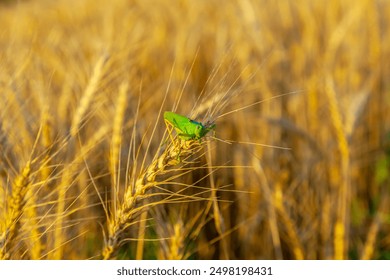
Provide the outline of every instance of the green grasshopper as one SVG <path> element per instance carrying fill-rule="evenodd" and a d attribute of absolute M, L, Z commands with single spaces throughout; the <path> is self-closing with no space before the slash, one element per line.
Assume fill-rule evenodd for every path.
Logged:
<path fill-rule="evenodd" d="M 191 140 L 199 140 L 203 138 L 207 133 L 215 128 L 216 124 L 208 122 L 204 125 L 201 123 L 190 119 L 184 116 L 168 111 L 164 113 L 164 120 L 174 127 L 177 133 L 180 138 L 186 141 Z"/>

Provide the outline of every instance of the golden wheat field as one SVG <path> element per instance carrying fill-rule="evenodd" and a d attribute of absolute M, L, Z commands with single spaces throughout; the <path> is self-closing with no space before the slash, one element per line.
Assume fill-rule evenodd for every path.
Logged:
<path fill-rule="evenodd" d="M 0 1 L 0 259 L 355 259 L 390 259 L 390 2 L 385 0 L 342 1 L 188 0 L 169 1 L 135 0 L 29 1 Z M 171 111 L 202 123 L 204 128 L 215 126 L 207 135 L 193 139 L 178 134 L 195 123 L 177 124 L 164 120 L 165 111 Z"/>

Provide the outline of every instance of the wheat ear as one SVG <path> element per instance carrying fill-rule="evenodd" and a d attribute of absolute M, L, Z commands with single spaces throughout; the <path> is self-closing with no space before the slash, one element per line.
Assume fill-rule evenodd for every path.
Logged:
<path fill-rule="evenodd" d="M 160 156 L 155 158 L 150 165 L 145 168 L 137 178 L 132 185 L 127 186 L 124 195 L 122 204 L 113 212 L 108 221 L 107 237 L 102 252 L 103 259 L 111 259 L 120 247 L 123 233 L 127 229 L 131 226 L 135 214 L 146 209 L 138 207 L 144 199 L 149 197 L 147 191 L 161 184 L 161 182 L 157 181 L 156 177 L 166 172 L 168 168 L 179 164 L 181 158 L 185 158 L 192 154 L 197 152 L 201 146 L 197 140 L 185 141 L 178 138 L 175 138 L 171 144 L 164 150 Z"/>
<path fill-rule="evenodd" d="M 9 209 L 6 214 L 5 223 L 0 236 L 0 260 L 8 259 L 10 258 L 9 249 L 12 241 L 16 238 L 18 231 L 18 227 L 20 218 L 23 212 L 23 208 L 25 204 L 25 198 L 30 181 L 31 169 L 31 161 L 28 161 L 20 174 L 18 175 L 14 181 L 12 191 L 12 195 L 10 199 Z"/>
<path fill-rule="evenodd" d="M 87 86 L 81 99 L 78 107 L 74 115 L 70 131 L 72 136 L 75 136 L 78 132 L 81 123 L 92 101 L 93 97 L 96 92 L 101 78 L 103 74 L 103 70 L 106 60 L 107 62 L 107 55 L 102 55 L 98 60 L 94 67 L 92 75 Z"/>

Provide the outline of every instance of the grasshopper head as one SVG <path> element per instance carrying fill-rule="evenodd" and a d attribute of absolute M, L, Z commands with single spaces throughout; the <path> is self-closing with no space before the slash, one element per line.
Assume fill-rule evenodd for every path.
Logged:
<path fill-rule="evenodd" d="M 197 139 L 201 139 L 203 137 L 210 131 L 214 129 L 216 125 L 213 123 L 209 123 L 208 121 L 205 125 L 199 124 L 196 126 L 195 131 L 195 135 Z"/>

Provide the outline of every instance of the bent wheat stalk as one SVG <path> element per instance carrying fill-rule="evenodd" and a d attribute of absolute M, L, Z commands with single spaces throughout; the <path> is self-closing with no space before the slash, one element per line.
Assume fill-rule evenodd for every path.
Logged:
<path fill-rule="evenodd" d="M 130 227 L 133 224 L 134 216 L 140 212 L 146 210 L 147 207 L 140 207 L 141 202 L 149 197 L 147 191 L 161 184 L 162 183 L 155 179 L 160 175 L 166 173 L 168 168 L 179 164 L 183 158 L 185 158 L 199 151 L 201 147 L 200 142 L 195 140 L 186 141 L 176 137 L 165 149 L 160 156 L 155 158 L 150 165 L 143 170 L 134 182 L 134 183 L 127 186 L 124 194 L 123 201 L 111 214 L 108 221 L 106 242 L 102 251 L 102 256 L 105 260 L 113 258 L 117 251 L 121 245 L 124 231 Z"/>

